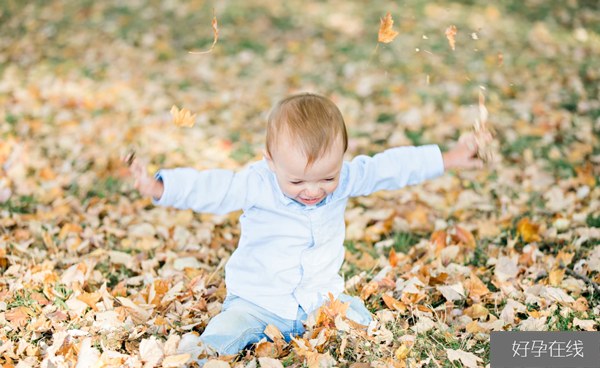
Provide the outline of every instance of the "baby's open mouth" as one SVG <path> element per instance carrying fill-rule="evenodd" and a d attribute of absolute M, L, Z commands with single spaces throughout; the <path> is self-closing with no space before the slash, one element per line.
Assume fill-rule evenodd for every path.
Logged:
<path fill-rule="evenodd" d="M 317 202 L 322 198 L 320 197 L 312 199 L 308 199 L 300 197 L 300 199 L 304 202 L 308 204 L 313 204 Z"/>

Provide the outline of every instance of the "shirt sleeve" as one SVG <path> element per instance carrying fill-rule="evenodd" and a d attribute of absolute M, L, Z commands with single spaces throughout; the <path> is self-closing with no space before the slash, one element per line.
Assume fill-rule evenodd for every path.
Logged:
<path fill-rule="evenodd" d="M 157 172 L 155 178 L 163 181 L 164 191 L 160 200 L 152 199 L 153 204 L 159 206 L 171 206 L 178 209 L 191 209 L 196 212 L 216 214 L 223 214 L 251 207 L 253 200 L 253 196 L 256 192 L 259 176 L 251 167 L 236 173 L 230 170 L 220 169 L 210 169 L 199 171 L 192 168 L 177 168 L 175 169 L 164 169 Z"/>
<path fill-rule="evenodd" d="M 426 145 L 417 147 L 397 147 L 389 149 L 372 157 L 361 155 L 357 156 L 348 164 L 349 172 L 348 176 L 350 193 L 350 197 L 366 195 L 382 190 L 394 190 L 440 176 L 444 173 L 444 169 L 441 151 L 437 145 Z"/>

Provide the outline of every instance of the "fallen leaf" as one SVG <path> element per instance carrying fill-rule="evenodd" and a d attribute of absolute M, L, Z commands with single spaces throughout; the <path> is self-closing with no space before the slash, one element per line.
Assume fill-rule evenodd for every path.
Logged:
<path fill-rule="evenodd" d="M 399 257 L 397 255 L 395 251 L 392 247 L 390 251 L 389 260 L 389 262 L 390 266 L 395 267 L 399 261 Z"/>
<path fill-rule="evenodd" d="M 593 327 L 598 323 L 596 321 L 592 320 L 582 320 L 574 317 L 573 324 L 575 327 L 579 327 L 584 330 L 589 331 L 593 331 L 597 330 Z"/>
<path fill-rule="evenodd" d="M 512 278 L 516 277 L 519 271 L 517 265 L 511 258 L 507 257 L 500 257 L 496 264 L 494 273 L 502 283 Z"/>
<path fill-rule="evenodd" d="M 215 34 L 214 42 L 213 43 L 210 50 L 202 52 L 188 52 L 191 54 L 203 54 L 211 52 L 214 48 L 217 42 L 218 36 L 218 31 L 216 14 L 214 8 L 213 9 L 213 17 L 212 24 L 213 30 Z"/>
<path fill-rule="evenodd" d="M 82 342 L 80 348 L 77 358 L 77 362 L 75 368 L 87 368 L 95 366 L 98 361 L 100 357 L 100 352 L 96 348 L 92 346 L 92 338 L 86 337 Z"/>
<path fill-rule="evenodd" d="M 266 368 L 283 368 L 283 367 L 282 363 L 278 360 L 266 357 L 262 357 L 258 358 L 258 360 L 262 368 L 263 367 Z"/>
<path fill-rule="evenodd" d="M 396 358 L 396 359 L 401 360 L 405 359 L 407 357 L 409 349 L 408 348 L 405 344 L 401 344 L 396 350 L 394 354 Z"/>
<path fill-rule="evenodd" d="M 447 301 L 452 302 L 463 299 L 465 296 L 465 292 L 462 283 L 458 283 L 453 285 L 439 286 L 438 285 L 437 290 L 441 292 L 444 297 Z"/>
<path fill-rule="evenodd" d="M 450 361 L 460 360 L 463 365 L 470 368 L 478 368 L 477 362 L 483 362 L 483 360 L 475 355 L 471 353 L 460 350 L 446 349 L 446 352 Z"/>
<path fill-rule="evenodd" d="M 386 294 L 383 294 L 382 297 L 387 307 L 393 310 L 396 310 L 401 312 L 405 312 L 407 309 L 405 305 L 401 302 L 394 298 Z"/>
<path fill-rule="evenodd" d="M 455 37 L 453 37 L 457 34 L 457 30 L 455 26 L 449 26 L 446 30 L 445 32 L 446 36 L 448 39 L 449 43 L 453 50 L 455 50 Z"/>
<path fill-rule="evenodd" d="M 184 108 L 180 111 L 174 104 L 171 110 L 171 114 L 174 120 L 174 125 L 178 127 L 192 127 L 195 121 L 194 119 L 197 114 L 190 116 L 190 111 Z"/>
<path fill-rule="evenodd" d="M 190 354 L 178 354 L 180 355 L 175 355 L 167 357 L 162 361 L 162 367 L 166 368 L 179 367 L 185 364 L 186 364 L 190 357 Z"/>
<path fill-rule="evenodd" d="M 264 332 L 270 339 L 274 341 L 279 340 L 281 340 L 280 341 L 284 339 L 284 337 L 277 327 L 271 324 L 268 324 L 265 329 Z"/>
<path fill-rule="evenodd" d="M 541 240 L 539 233 L 540 226 L 539 224 L 535 224 L 531 222 L 529 217 L 523 217 L 517 224 L 517 235 L 519 235 L 524 243 L 537 242 Z"/>
<path fill-rule="evenodd" d="M 97 309 L 96 304 L 102 297 L 102 294 L 97 292 L 95 293 L 85 293 L 78 296 L 77 299 L 85 303 L 86 304 L 95 311 L 98 311 L 98 307 Z"/>
<path fill-rule="evenodd" d="M 151 338 L 142 340 L 139 347 L 141 361 L 146 363 L 145 367 L 153 367 L 157 365 L 162 361 L 164 357 L 163 348 L 158 340 L 152 335 Z"/>

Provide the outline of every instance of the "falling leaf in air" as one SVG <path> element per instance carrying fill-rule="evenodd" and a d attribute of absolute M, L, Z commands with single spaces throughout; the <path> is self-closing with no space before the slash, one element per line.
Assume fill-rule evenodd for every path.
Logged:
<path fill-rule="evenodd" d="M 480 117 L 475 123 L 473 127 L 475 138 L 475 142 L 478 148 L 478 156 L 483 162 L 491 161 L 492 157 L 492 153 L 488 146 L 489 140 L 490 140 L 491 132 L 486 125 L 488 117 L 488 112 L 485 106 L 485 97 L 481 91 L 479 93 L 479 103 Z"/>
<path fill-rule="evenodd" d="M 457 30 L 455 26 L 450 26 L 446 29 L 445 34 L 449 41 L 449 43 L 453 50 L 455 50 L 455 40 L 454 36 L 457 34 Z"/>
<path fill-rule="evenodd" d="M 171 114 L 174 120 L 174 125 L 178 127 L 192 127 L 195 121 L 194 119 L 197 114 L 191 115 L 190 111 L 184 108 L 180 111 L 174 104 L 171 110 Z"/>
<path fill-rule="evenodd" d="M 498 66 L 502 66 L 503 64 L 503 57 L 502 53 L 498 52 Z"/>
<path fill-rule="evenodd" d="M 210 50 L 202 52 L 190 52 L 188 53 L 195 54 L 203 54 L 211 52 L 214 48 L 218 38 L 218 34 L 217 21 L 215 11 L 213 7 L 213 16 L 212 25 L 215 35 L 214 41 L 212 45 Z"/>
<path fill-rule="evenodd" d="M 391 14 L 389 11 L 384 18 L 380 19 L 380 27 L 379 31 L 378 40 L 380 42 L 388 43 L 392 41 L 400 33 L 391 29 L 394 25 L 394 21 L 392 19 Z"/>
<path fill-rule="evenodd" d="M 482 28 L 478 28 L 475 32 L 471 33 L 471 37 L 475 40 L 478 40 L 477 31 L 478 33 L 481 29 Z"/>
<path fill-rule="evenodd" d="M 380 27 L 378 37 L 378 43 L 369 60 L 369 64 L 374 54 L 376 53 L 379 43 L 383 42 L 388 43 L 392 41 L 400 33 L 391 29 L 394 25 L 394 23 L 391 16 L 391 12 L 388 12 L 384 18 L 380 18 Z"/>

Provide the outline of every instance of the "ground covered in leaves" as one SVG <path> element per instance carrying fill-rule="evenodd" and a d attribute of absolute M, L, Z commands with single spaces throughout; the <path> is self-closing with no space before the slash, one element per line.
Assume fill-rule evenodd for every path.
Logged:
<path fill-rule="evenodd" d="M 343 306 L 336 302 L 322 309 L 304 334 L 288 345 L 271 328 L 267 333 L 271 338 L 235 356 L 209 362 L 212 367 L 350 366 L 397 367 L 486 366 L 489 362 L 489 332 L 496 330 L 597 330 L 600 298 L 592 283 L 600 281 L 599 93 L 600 63 L 599 13 L 590 1 L 570 0 L 558 8 L 540 1 L 400 1 L 396 2 L 263 0 L 205 2 L 200 0 L 72 1 L 67 0 L 19 2 L 12 0 L 0 2 L 0 229 L 0 363 L 5 367 L 177 367 L 201 353 L 197 337 L 221 308 L 226 292 L 223 267 L 239 239 L 239 213 L 217 216 L 153 207 L 148 199 L 140 198 L 118 157 L 134 148 L 138 157 L 147 160 L 149 172 L 179 166 L 240 169 L 259 158 L 264 145 L 266 114 L 275 101 L 292 92 L 311 91 L 329 96 L 344 113 L 350 137 L 347 159 L 401 145 L 437 143 L 446 149 L 479 118 L 478 95 L 482 91 L 496 139 L 491 163 L 481 172 L 453 172 L 419 186 L 352 199 L 347 210 L 347 256 L 342 269 L 348 293 L 362 298 L 377 320 L 364 331 L 345 320 Z M 390 12 L 399 34 L 389 43 L 377 44 L 380 19 Z M 173 104 L 197 114 L 194 127 L 175 127 L 169 112 Z M 220 35 L 212 53 L 196 55 L 187 52 L 209 50 L 215 38 L 211 25 L 214 6 Z"/>

